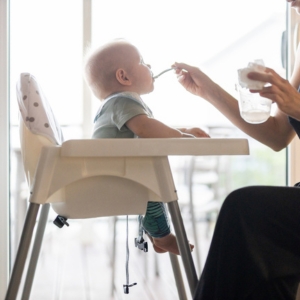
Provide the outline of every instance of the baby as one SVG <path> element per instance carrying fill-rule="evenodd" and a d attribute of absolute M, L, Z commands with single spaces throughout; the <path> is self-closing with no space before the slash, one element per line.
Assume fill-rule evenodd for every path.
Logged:
<path fill-rule="evenodd" d="M 124 40 L 115 40 L 97 49 L 88 56 L 85 65 L 85 77 L 87 82 L 95 96 L 101 100 L 101 105 L 96 115 L 93 138 L 180 138 L 209 137 L 205 132 L 198 128 L 184 128 L 176 129 L 168 126 L 154 118 L 152 113 L 148 106 L 142 100 L 141 95 L 151 93 L 154 89 L 154 80 L 150 65 L 146 64 L 137 48 L 130 43 Z M 164 203 L 160 202 L 148 202 L 146 213 L 142 221 L 143 228 L 153 244 L 154 250 L 159 253 L 170 252 L 178 255 L 179 251 L 175 235 L 171 234 L 167 210 Z M 193 249 L 193 245 L 189 246 Z"/>

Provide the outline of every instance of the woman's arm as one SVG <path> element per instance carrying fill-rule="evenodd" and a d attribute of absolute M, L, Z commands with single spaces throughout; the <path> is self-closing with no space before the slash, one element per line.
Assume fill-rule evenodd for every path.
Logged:
<path fill-rule="evenodd" d="M 213 81 L 198 68 L 181 63 L 175 63 L 176 71 L 179 81 L 185 89 L 192 93 L 205 99 L 213 105 L 230 120 L 233 124 L 252 137 L 276 151 L 281 150 L 289 144 L 295 135 L 295 133 L 288 121 L 287 115 L 279 109 L 276 111 L 275 115 L 269 118 L 265 123 L 259 124 L 250 124 L 246 122 L 241 118 L 238 106 L 238 101 Z"/>

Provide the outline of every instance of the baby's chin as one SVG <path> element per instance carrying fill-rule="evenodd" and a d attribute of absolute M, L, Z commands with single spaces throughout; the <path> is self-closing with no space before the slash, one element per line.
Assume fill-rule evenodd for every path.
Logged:
<path fill-rule="evenodd" d="M 153 84 L 151 88 L 148 88 L 150 89 L 146 91 L 142 94 L 148 94 L 154 91 L 154 86 Z"/>

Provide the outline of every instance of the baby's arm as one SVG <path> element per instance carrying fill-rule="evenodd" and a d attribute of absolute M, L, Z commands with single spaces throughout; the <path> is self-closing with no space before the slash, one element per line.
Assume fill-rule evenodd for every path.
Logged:
<path fill-rule="evenodd" d="M 210 138 L 209 134 L 208 134 L 203 130 L 197 127 L 192 127 L 194 128 L 178 128 L 179 131 L 180 129 L 180 131 L 185 133 L 194 135 L 195 137 L 202 138 L 200 137 L 205 138 Z"/>
<path fill-rule="evenodd" d="M 126 126 L 134 133 L 141 138 L 183 138 L 181 137 L 190 138 L 194 138 L 195 136 L 189 133 L 181 132 L 180 130 L 170 127 L 159 121 L 155 119 L 147 117 L 149 116 L 142 114 L 136 116 L 132 118 L 126 122 Z"/>

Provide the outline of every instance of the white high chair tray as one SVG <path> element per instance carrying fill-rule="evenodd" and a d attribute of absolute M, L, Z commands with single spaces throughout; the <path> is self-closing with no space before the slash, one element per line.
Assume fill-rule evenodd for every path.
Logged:
<path fill-rule="evenodd" d="M 63 143 L 61 147 L 61 156 L 76 157 L 121 157 L 144 156 L 158 156 L 181 155 L 195 155 L 199 156 L 204 155 L 249 155 L 249 147 L 247 139 L 233 138 L 148 138 L 146 139 L 97 139 L 75 140 L 69 140 Z"/>

